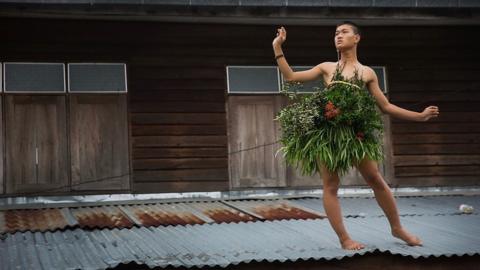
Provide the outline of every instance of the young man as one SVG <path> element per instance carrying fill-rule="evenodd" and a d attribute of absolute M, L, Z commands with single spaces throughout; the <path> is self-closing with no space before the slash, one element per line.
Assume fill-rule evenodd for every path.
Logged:
<path fill-rule="evenodd" d="M 414 121 L 427 121 L 433 117 L 438 117 L 439 111 L 437 106 L 429 106 L 421 113 L 404 109 L 390 103 L 379 88 L 378 79 L 372 68 L 362 65 L 357 59 L 357 45 L 360 40 L 360 33 L 358 25 L 349 21 L 345 21 L 337 25 L 334 40 L 335 46 L 340 56 L 339 62 L 323 62 L 306 71 L 293 72 L 283 55 L 281 45 L 286 39 L 286 31 L 284 27 L 277 29 L 277 35 L 272 43 L 278 66 L 286 81 L 294 81 L 303 82 L 315 80 L 322 76 L 328 86 L 338 64 L 342 65 L 342 75 L 349 78 L 353 77 L 355 69 L 359 70 L 360 77 L 365 83 L 369 91 L 375 99 L 378 106 L 382 112 L 397 118 Z M 368 185 L 373 189 L 376 200 L 389 220 L 392 235 L 404 241 L 409 245 L 413 246 L 422 245 L 420 238 L 410 233 L 401 225 L 395 200 L 391 191 L 379 171 L 376 162 L 366 157 L 355 165 Z M 339 184 L 339 178 L 337 173 L 329 171 L 324 165 L 320 164 L 323 183 L 323 204 L 330 223 L 337 235 L 343 249 L 352 249 L 356 250 L 364 248 L 364 244 L 354 241 L 347 232 L 344 226 L 340 206 L 337 195 Z"/>

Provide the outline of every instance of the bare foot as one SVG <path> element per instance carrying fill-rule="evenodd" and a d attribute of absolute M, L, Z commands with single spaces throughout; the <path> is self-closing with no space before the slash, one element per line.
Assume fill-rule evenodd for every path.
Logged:
<path fill-rule="evenodd" d="M 413 235 L 402 228 L 398 229 L 396 229 L 392 230 L 392 235 L 406 242 L 408 245 L 413 246 L 418 246 L 416 245 L 422 246 L 422 242 L 420 238 L 414 235 Z"/>
<path fill-rule="evenodd" d="M 351 239 L 346 239 L 348 240 L 341 241 L 341 245 L 343 249 L 352 250 L 356 250 L 363 249 L 365 246 L 362 244 L 358 242 Z"/>

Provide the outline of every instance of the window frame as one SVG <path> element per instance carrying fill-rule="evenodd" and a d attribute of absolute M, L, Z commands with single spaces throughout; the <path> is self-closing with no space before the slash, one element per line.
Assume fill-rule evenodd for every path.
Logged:
<path fill-rule="evenodd" d="M 299 65 L 295 65 L 297 66 L 290 66 L 295 73 L 294 67 L 295 68 L 303 68 L 310 69 L 316 66 Z M 282 73 L 281 74 L 280 69 L 277 68 L 281 78 L 281 84 L 280 89 L 284 88 L 283 87 L 284 81 L 284 77 Z M 305 94 L 311 94 L 315 92 L 313 91 L 299 91 L 296 93 Z M 323 80 L 324 79 L 318 79 L 316 80 L 320 80 L 324 83 Z M 323 84 L 323 89 L 324 87 L 324 85 Z M 311 82 L 306 82 L 309 83 Z M 303 69 L 302 71 L 304 71 Z"/>
<path fill-rule="evenodd" d="M 276 94 L 280 93 L 280 79 L 278 71 L 278 67 L 273 65 L 226 65 L 226 72 L 227 90 L 227 94 Z M 269 91 L 233 91 L 235 92 L 230 91 L 229 69 L 229 68 L 275 68 L 276 74 L 277 74 L 276 78 L 277 82 L 277 88 L 275 92 Z"/>
<path fill-rule="evenodd" d="M 388 90 L 387 81 L 388 83 L 387 77 L 387 73 L 386 66 L 378 65 L 371 65 L 373 66 L 369 66 L 375 71 L 375 67 L 376 68 L 382 69 L 381 70 L 383 74 L 383 81 L 384 89 L 382 89 L 380 83 L 379 84 L 380 89 L 381 89 L 384 94 L 388 94 Z"/>
<path fill-rule="evenodd" d="M 67 92 L 66 89 L 66 84 L 67 82 L 65 68 L 65 63 L 63 62 L 3 62 L 2 65 L 2 83 L 3 87 L 2 92 L 8 94 L 8 93 L 17 94 L 63 94 Z M 33 91 L 29 90 L 25 91 L 11 91 L 7 90 L 6 77 L 5 75 L 6 71 L 6 64 L 23 64 L 46 65 L 44 64 L 51 65 L 62 65 L 63 81 L 63 91 Z"/>
<path fill-rule="evenodd" d="M 232 94 L 280 94 L 284 83 L 284 77 L 280 70 L 278 66 L 254 65 L 226 65 L 227 94 L 231 95 Z M 276 67 L 277 73 L 277 77 L 278 87 L 277 92 L 267 91 L 260 91 L 262 92 L 254 91 L 248 91 L 234 92 L 230 91 L 229 69 L 230 67 L 237 68 L 269 68 Z M 383 75 L 383 89 L 379 80 L 379 86 L 384 94 L 387 95 L 388 93 L 388 82 L 387 69 L 385 65 L 373 65 L 369 67 L 371 67 L 374 71 L 379 70 Z M 292 69 L 297 68 L 312 68 L 315 66 L 301 65 L 296 66 L 291 66 Z M 303 94 L 309 94 L 314 93 L 309 91 L 298 91 L 298 93 Z M 320 80 L 324 79 L 317 79 Z"/>
<path fill-rule="evenodd" d="M 77 94 L 124 94 L 128 93 L 127 68 L 127 64 L 124 62 L 68 62 L 66 67 L 67 69 L 68 78 L 67 91 L 68 93 Z M 125 82 L 125 90 L 119 91 L 71 91 L 70 82 L 71 82 L 70 69 L 70 65 L 123 65 L 123 67 L 124 71 L 123 71 Z"/>

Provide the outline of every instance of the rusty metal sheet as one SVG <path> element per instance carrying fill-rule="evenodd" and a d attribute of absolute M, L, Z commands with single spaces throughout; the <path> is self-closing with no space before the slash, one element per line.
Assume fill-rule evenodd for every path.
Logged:
<path fill-rule="evenodd" d="M 235 223 L 262 220 L 297 219 L 322 218 L 322 214 L 303 206 L 283 200 L 240 200 L 238 201 L 199 201 L 138 204 L 115 204 L 109 205 L 76 207 L 74 203 L 71 207 L 44 209 L 12 210 L 0 211 L 0 233 L 11 233 L 27 231 L 52 231 L 69 227 L 79 227 L 85 229 L 120 228 L 130 228 L 134 226 L 144 227 L 155 226 L 167 226 L 188 225 L 212 223 Z"/>
<path fill-rule="evenodd" d="M 197 213 L 200 212 L 212 219 L 212 222 L 220 223 L 243 222 L 253 221 L 258 220 L 257 218 L 244 212 L 238 210 L 227 205 L 221 201 L 219 202 L 209 202 L 201 203 L 189 204 L 190 207 L 197 210 Z"/>
<path fill-rule="evenodd" d="M 266 220 L 299 219 L 309 219 L 326 218 L 326 215 L 317 211 L 286 200 L 259 200 L 256 199 L 252 200 L 227 200 L 221 201 L 232 207 L 256 217 Z"/>
<path fill-rule="evenodd" d="M 131 228 L 134 224 L 120 209 L 114 206 L 99 206 L 97 207 L 92 207 L 70 208 L 71 213 L 77 219 L 79 227 L 86 228 Z"/>
<path fill-rule="evenodd" d="M 28 231 L 51 231 L 65 228 L 69 226 L 76 226 L 77 224 L 76 220 L 69 215 L 67 208 L 61 208 L 55 209 L 33 209 L 0 211 L 0 233 L 8 233 Z"/>
<path fill-rule="evenodd" d="M 231 222 L 243 222 L 255 220 L 255 218 L 217 202 L 193 202 L 191 203 L 175 203 L 155 204 L 133 205 L 125 205 L 121 206 L 122 211 L 127 214 L 130 219 L 140 226 L 159 226 L 197 224 Z"/>

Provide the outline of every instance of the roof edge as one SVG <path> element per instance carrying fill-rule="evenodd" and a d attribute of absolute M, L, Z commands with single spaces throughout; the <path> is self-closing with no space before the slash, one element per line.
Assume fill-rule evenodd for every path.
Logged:
<path fill-rule="evenodd" d="M 208 201 L 244 199 L 282 199 L 312 197 L 321 197 L 323 193 L 323 189 L 319 188 L 313 189 L 258 189 L 204 192 L 162 193 L 140 194 L 115 194 L 93 195 L 69 196 L 46 196 L 28 197 L 24 196 L 0 198 L 0 210 L 14 209 L 23 208 L 21 209 L 37 208 L 58 207 L 62 205 L 69 205 L 73 203 L 83 206 L 96 205 L 107 205 L 116 203 L 129 204 L 164 202 L 177 202 Z M 480 186 L 433 186 L 431 187 L 391 187 L 392 192 L 396 197 L 423 196 L 468 195 L 480 195 Z M 367 187 L 359 186 L 357 187 L 348 187 L 340 188 L 338 192 L 339 197 L 374 197 L 373 189 Z"/>
<path fill-rule="evenodd" d="M 0 2 L 0 17 L 86 19 L 142 21 L 157 21 L 203 23 L 268 24 L 314 25 L 332 25 L 343 19 L 355 20 L 364 25 L 443 25 L 447 24 L 462 25 L 475 25 L 480 24 L 480 8 L 468 7 L 382 7 L 360 6 L 276 6 L 260 5 L 256 6 L 226 5 L 186 5 L 112 4 L 25 4 Z"/>

